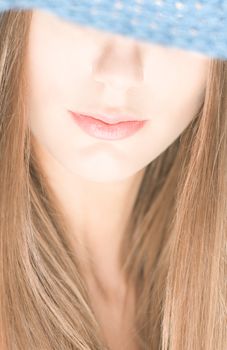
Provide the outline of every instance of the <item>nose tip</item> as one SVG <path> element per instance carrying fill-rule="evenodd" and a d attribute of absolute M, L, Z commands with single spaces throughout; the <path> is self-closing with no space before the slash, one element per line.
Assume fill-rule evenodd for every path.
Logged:
<path fill-rule="evenodd" d="M 112 87 L 116 89 L 120 89 L 124 90 L 130 88 L 135 87 L 143 81 L 144 77 L 141 55 L 137 48 L 135 47 L 128 49 L 129 53 L 124 51 L 127 49 L 116 48 L 115 45 L 111 45 L 108 51 L 107 48 L 104 53 L 92 63 L 92 73 L 94 80 L 101 83 Z"/>

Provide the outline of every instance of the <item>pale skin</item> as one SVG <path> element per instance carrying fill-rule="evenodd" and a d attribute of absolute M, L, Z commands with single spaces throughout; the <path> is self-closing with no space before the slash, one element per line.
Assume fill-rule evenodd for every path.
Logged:
<path fill-rule="evenodd" d="M 131 39 L 66 22 L 50 13 L 35 10 L 33 16 L 30 34 L 28 62 L 29 82 L 30 89 L 28 99 L 30 128 L 36 140 L 36 147 L 47 176 L 61 204 L 69 225 L 72 242 L 78 241 L 82 244 L 74 246 L 83 264 L 88 283 L 93 294 L 100 320 L 104 326 L 107 315 L 118 306 L 119 314 L 115 317 L 120 319 L 126 287 L 118 261 L 119 246 L 125 225 L 147 165 L 168 148 L 184 130 L 192 120 L 202 104 L 204 98 L 209 59 L 205 56 L 195 53 L 135 41 Z M 106 107 L 124 108 L 132 111 L 141 119 L 149 119 L 149 123 L 135 135 L 119 141 L 109 141 L 99 140 L 86 134 L 79 129 L 66 110 L 93 112 Z M 100 283 L 105 288 L 106 301 L 92 276 L 90 260 Z M 128 319 L 132 311 L 132 306 L 128 314 Z"/>
<path fill-rule="evenodd" d="M 121 180 L 116 182 L 93 182 L 69 172 L 47 153 L 43 149 L 39 143 L 36 146 L 39 152 L 41 164 L 45 167 L 45 171 L 48 175 L 48 179 L 62 206 L 64 212 L 67 218 L 67 222 L 70 228 L 72 238 L 76 236 L 81 245 L 75 244 L 80 257 L 83 261 L 83 266 L 86 271 L 86 276 L 92 277 L 89 262 L 91 261 L 101 284 L 105 288 L 110 300 L 121 300 L 125 288 L 124 281 L 119 268 L 118 258 L 119 246 L 122 236 L 122 232 L 127 220 L 145 170 L 143 169 L 133 176 Z M 85 249 L 88 249 L 87 253 Z"/>
<path fill-rule="evenodd" d="M 119 266 L 117 256 L 118 258 L 119 245 L 122 234 L 123 226 L 129 213 L 144 172 L 144 169 L 135 176 L 117 182 L 107 183 L 94 183 L 82 178 L 69 173 L 52 158 L 43 154 L 41 159 L 55 192 L 60 200 L 70 225 L 72 238 L 74 238 L 78 230 L 83 230 L 77 237 L 82 245 L 75 244 L 75 248 L 79 254 L 80 258 L 83 262 L 83 266 L 86 279 L 91 295 L 92 306 L 100 323 L 102 330 L 112 349 L 124 349 L 123 344 L 125 344 L 125 349 L 136 350 L 138 349 L 133 339 L 132 334 L 134 306 L 134 290 L 129 289 L 129 294 L 126 295 L 126 287 Z M 89 261 L 91 261 L 98 277 L 99 281 L 104 289 L 105 295 L 100 291 L 99 287 L 90 270 Z M 80 197 L 80 202 L 74 199 Z M 91 204 L 95 209 L 91 211 Z M 76 214 L 77 220 L 74 219 Z M 87 253 L 84 248 L 88 249 Z"/>

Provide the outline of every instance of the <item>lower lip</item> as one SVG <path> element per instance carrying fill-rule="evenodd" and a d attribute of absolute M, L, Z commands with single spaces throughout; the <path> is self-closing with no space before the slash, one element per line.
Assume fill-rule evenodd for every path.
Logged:
<path fill-rule="evenodd" d="M 108 124 L 104 122 L 97 119 L 91 117 L 85 116 L 71 112 L 73 118 L 81 129 L 91 136 L 95 137 L 99 139 L 110 140 L 117 140 L 126 138 L 134 134 L 142 128 L 148 120 L 139 121 L 135 121 L 121 122 L 114 124 Z"/>

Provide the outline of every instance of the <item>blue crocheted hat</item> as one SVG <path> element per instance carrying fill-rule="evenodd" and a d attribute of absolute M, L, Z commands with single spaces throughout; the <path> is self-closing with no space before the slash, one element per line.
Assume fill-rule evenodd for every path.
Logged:
<path fill-rule="evenodd" d="M 73 21 L 81 25 L 90 26 L 98 29 L 117 34 L 124 35 L 147 42 L 151 42 L 192 51 L 216 58 L 227 59 L 227 0 L 187 0 L 183 1 L 161 0 L 55 0 L 0 0 L 0 11 L 15 9 L 26 9 L 39 8 L 45 10 L 51 11 L 67 20 Z"/>

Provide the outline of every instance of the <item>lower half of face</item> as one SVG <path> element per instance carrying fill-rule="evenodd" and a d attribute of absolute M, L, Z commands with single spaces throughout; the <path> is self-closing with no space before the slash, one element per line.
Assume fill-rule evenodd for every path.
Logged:
<path fill-rule="evenodd" d="M 160 109 L 158 115 L 151 114 L 145 123 L 123 123 L 112 125 L 103 125 L 102 122 L 94 123 L 87 117 L 82 117 L 82 123 L 77 121 L 71 112 L 71 108 L 60 103 L 57 105 L 51 104 L 47 105 L 35 106 L 30 111 L 29 120 L 31 132 L 35 138 L 37 144 L 47 162 L 57 163 L 66 170 L 71 173 L 95 182 L 109 182 L 122 180 L 133 175 L 145 167 L 169 147 L 184 130 L 196 114 L 200 106 L 194 104 L 192 110 L 189 103 L 182 108 L 177 109 L 173 112 L 167 108 Z M 189 101 L 193 104 L 194 101 Z"/>

